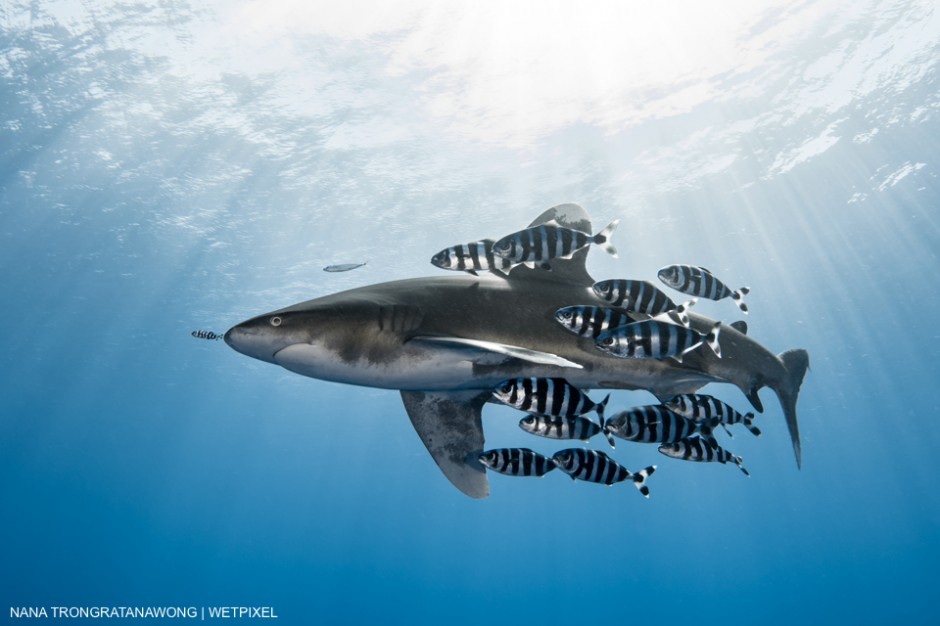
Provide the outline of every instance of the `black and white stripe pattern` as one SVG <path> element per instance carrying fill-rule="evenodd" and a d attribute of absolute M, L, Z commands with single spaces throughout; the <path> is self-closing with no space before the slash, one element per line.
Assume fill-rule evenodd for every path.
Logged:
<path fill-rule="evenodd" d="M 577 439 L 587 442 L 598 433 L 604 432 L 613 448 L 615 444 L 603 425 L 582 416 L 575 417 L 549 416 L 531 414 L 520 420 L 519 425 L 521 429 L 532 434 L 548 438 L 564 440 Z"/>
<path fill-rule="evenodd" d="M 620 308 L 588 305 L 576 305 L 560 308 L 555 313 L 555 319 L 568 330 L 580 336 L 596 339 L 607 330 L 634 322 L 625 310 Z"/>
<path fill-rule="evenodd" d="M 718 338 L 721 322 L 716 322 L 710 332 L 704 335 L 686 327 L 657 320 L 647 320 L 612 329 L 600 335 L 594 344 L 599 350 L 621 358 L 659 358 L 672 357 L 681 362 L 683 355 L 696 348 L 703 343 L 707 343 L 717 356 L 721 356 Z"/>
<path fill-rule="evenodd" d="M 629 479 L 645 497 L 649 498 L 649 490 L 645 483 L 647 478 L 654 473 L 656 466 L 650 466 L 635 474 L 626 469 L 604 453 L 600 451 L 575 448 L 570 448 L 558 452 L 553 455 L 554 464 L 574 479 L 603 484 L 609 486 Z"/>
<path fill-rule="evenodd" d="M 443 269 L 459 271 L 466 271 L 474 275 L 479 271 L 488 271 L 502 275 L 512 267 L 513 263 L 508 259 L 494 255 L 493 250 L 494 241 L 490 239 L 484 239 L 479 241 L 456 245 L 444 249 L 434 255 L 431 260 L 432 264 Z"/>
<path fill-rule="evenodd" d="M 632 313 L 642 313 L 652 317 L 665 315 L 674 321 L 689 327 L 690 321 L 687 313 L 689 308 L 695 304 L 695 299 L 678 305 L 674 302 L 663 292 L 649 282 L 645 281 L 622 279 L 612 279 L 595 283 L 592 287 L 595 295 L 617 307 L 621 307 Z"/>
<path fill-rule="evenodd" d="M 610 279 L 595 283 L 592 287 L 595 294 L 600 298 L 608 302 L 613 306 L 622 307 L 632 311 L 654 315 L 675 309 L 676 305 L 665 293 L 647 281 L 623 279 Z"/>
<path fill-rule="evenodd" d="M 601 403 L 595 403 L 585 394 L 562 378 L 519 378 L 505 381 L 492 392 L 495 398 L 508 405 L 527 412 L 539 415 L 556 416 L 572 418 L 594 410 L 603 421 L 604 408 L 609 399 L 609 394 Z"/>
<path fill-rule="evenodd" d="M 667 456 L 678 459 L 697 462 L 716 462 L 724 464 L 730 462 L 736 464 L 746 476 L 750 476 L 749 472 L 743 467 L 742 458 L 735 455 L 720 447 L 714 439 L 696 436 L 676 442 L 663 444 L 658 448 L 661 453 Z"/>
<path fill-rule="evenodd" d="M 544 265 L 551 259 L 569 257 L 575 252 L 592 243 L 604 246 L 607 252 L 616 256 L 616 251 L 608 241 L 619 220 L 615 220 L 599 233 L 593 236 L 578 230 L 563 227 L 551 222 L 528 228 L 509 235 L 497 241 L 493 247 L 494 254 L 509 260 L 514 264 L 523 263 Z"/>
<path fill-rule="evenodd" d="M 479 457 L 480 463 L 490 469 L 503 474 L 515 476 L 542 476 L 555 468 L 554 460 L 526 448 L 501 448 L 483 452 Z"/>
<path fill-rule="evenodd" d="M 665 403 L 668 408 L 698 423 L 705 423 L 713 426 L 721 424 L 730 435 L 726 425 L 743 423 L 747 429 L 758 437 L 761 433 L 760 429 L 753 425 L 755 415 L 752 411 L 743 415 L 728 404 L 709 395 L 697 394 L 685 394 L 675 396 Z"/>
<path fill-rule="evenodd" d="M 676 413 L 661 405 L 649 405 L 637 407 L 617 413 L 605 422 L 606 427 L 612 435 L 630 441 L 646 443 L 656 443 L 675 442 L 689 437 L 698 431 L 697 425 L 690 419 Z"/>
<path fill-rule="evenodd" d="M 195 338 L 209 340 L 219 340 L 223 338 L 222 334 L 211 331 L 205 330 L 195 330 L 190 334 Z"/>
<path fill-rule="evenodd" d="M 671 265 L 660 269 L 657 274 L 660 280 L 672 288 L 684 293 L 713 300 L 719 300 L 730 296 L 744 313 L 748 313 L 748 307 L 743 301 L 743 296 L 750 292 L 748 287 L 743 287 L 735 291 L 730 289 L 718 279 L 712 275 L 710 271 L 702 267 L 686 265 Z"/>

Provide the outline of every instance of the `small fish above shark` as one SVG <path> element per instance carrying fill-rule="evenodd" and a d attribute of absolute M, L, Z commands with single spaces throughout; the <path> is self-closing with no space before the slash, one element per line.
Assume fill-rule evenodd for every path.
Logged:
<path fill-rule="evenodd" d="M 582 233 L 584 246 L 559 244 L 551 255 L 537 253 L 512 267 L 505 277 L 462 273 L 381 283 L 336 293 L 262 314 L 234 326 L 223 335 L 226 343 L 238 352 L 312 378 L 348 384 L 399 390 L 407 413 L 420 438 L 445 476 L 466 495 L 481 499 L 490 493 L 485 467 L 479 460 L 485 445 L 481 414 L 485 403 L 494 401 L 493 390 L 506 380 L 562 378 L 577 388 L 649 390 L 661 403 L 681 394 L 691 394 L 710 382 L 727 382 L 739 388 L 759 411 L 764 410 L 757 392 L 770 386 L 781 403 L 798 463 L 802 459 L 795 403 L 809 362 L 805 350 L 791 350 L 776 356 L 746 334 L 744 325 L 721 325 L 721 358 L 703 346 L 685 353 L 681 363 L 672 358 L 619 358 L 597 350 L 593 337 L 583 337 L 568 330 L 554 318 L 557 310 L 571 305 L 609 305 L 591 290 L 595 282 L 584 266 L 591 243 L 606 246 L 611 227 L 593 236 L 589 215 L 577 204 L 565 204 L 550 208 L 532 222 L 530 229 L 551 223 L 551 228 Z M 704 336 L 713 330 L 716 321 L 688 312 L 691 329 Z M 537 265 L 549 258 L 551 272 Z"/>

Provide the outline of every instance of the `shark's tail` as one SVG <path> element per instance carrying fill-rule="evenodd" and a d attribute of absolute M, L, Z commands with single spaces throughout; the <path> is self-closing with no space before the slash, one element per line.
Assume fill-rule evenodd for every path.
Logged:
<path fill-rule="evenodd" d="M 809 356 L 807 351 L 802 349 L 794 349 L 781 353 L 778 357 L 783 363 L 787 371 L 787 376 L 779 385 L 774 388 L 780 401 L 789 431 L 798 467 L 801 467 L 801 445 L 796 410 L 796 404 L 801 385 L 809 365 Z"/>

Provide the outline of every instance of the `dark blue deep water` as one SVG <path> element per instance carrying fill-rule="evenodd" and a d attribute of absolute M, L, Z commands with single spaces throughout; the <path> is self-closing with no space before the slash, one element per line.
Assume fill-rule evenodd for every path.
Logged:
<path fill-rule="evenodd" d="M 940 307 L 940 8 L 930 1 L 841 2 L 637 3 L 514 3 L 508 6 L 409 2 L 74 2 L 4 2 L 0 16 L 0 622 L 26 623 L 16 607 L 272 607 L 279 623 L 934 624 L 940 571 L 940 422 L 937 312 Z M 750 335 L 774 352 L 805 347 L 812 360 L 799 402 L 804 468 L 797 470 L 779 404 L 766 389 L 758 439 L 741 429 L 726 445 L 744 458 L 750 479 L 730 465 L 681 463 L 639 444 L 621 444 L 614 455 L 632 469 L 657 462 L 648 502 L 631 489 L 572 482 L 557 472 L 536 480 L 490 475 L 491 497 L 472 501 L 446 482 L 409 424 L 397 392 L 317 381 L 190 336 L 195 329 L 222 331 L 248 317 L 321 295 L 381 281 L 443 273 L 427 262 L 443 246 L 522 229 L 543 209 L 573 201 L 590 211 L 596 228 L 619 217 L 617 260 L 594 248 L 587 262 L 593 276 L 648 279 L 669 262 L 704 265 L 734 285 L 750 285 Z M 489 404 L 483 414 L 488 445 L 558 449 L 517 429 L 515 411 Z M 741 317 L 730 302 L 699 302 L 697 312 L 728 321 Z M 647 392 L 616 391 L 611 408 L 654 402 Z M 705 389 L 744 409 L 748 402 L 735 387 L 714 383 Z M 369 265 L 347 273 L 323 273 L 323 265 L 367 261 Z"/>

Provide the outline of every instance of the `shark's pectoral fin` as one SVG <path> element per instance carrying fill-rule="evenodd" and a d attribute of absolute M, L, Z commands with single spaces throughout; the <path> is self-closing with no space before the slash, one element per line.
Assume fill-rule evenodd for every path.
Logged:
<path fill-rule="evenodd" d="M 466 350 L 468 360 L 478 364 L 498 364 L 504 362 L 509 358 L 514 358 L 535 364 L 550 365 L 569 368 L 582 369 L 583 366 L 554 354 L 501 343 L 453 337 L 428 336 L 414 337 L 411 341 L 418 342 L 425 341 L 438 343 Z"/>
<path fill-rule="evenodd" d="M 489 487 L 484 467 L 478 462 L 478 455 L 483 452 L 484 438 L 481 416 L 482 407 L 492 394 L 488 391 L 473 390 L 469 391 L 428 392 L 401 391 L 402 400 L 413 425 L 419 436 L 446 477 L 465 494 L 473 498 L 486 498 L 489 494 Z"/>

